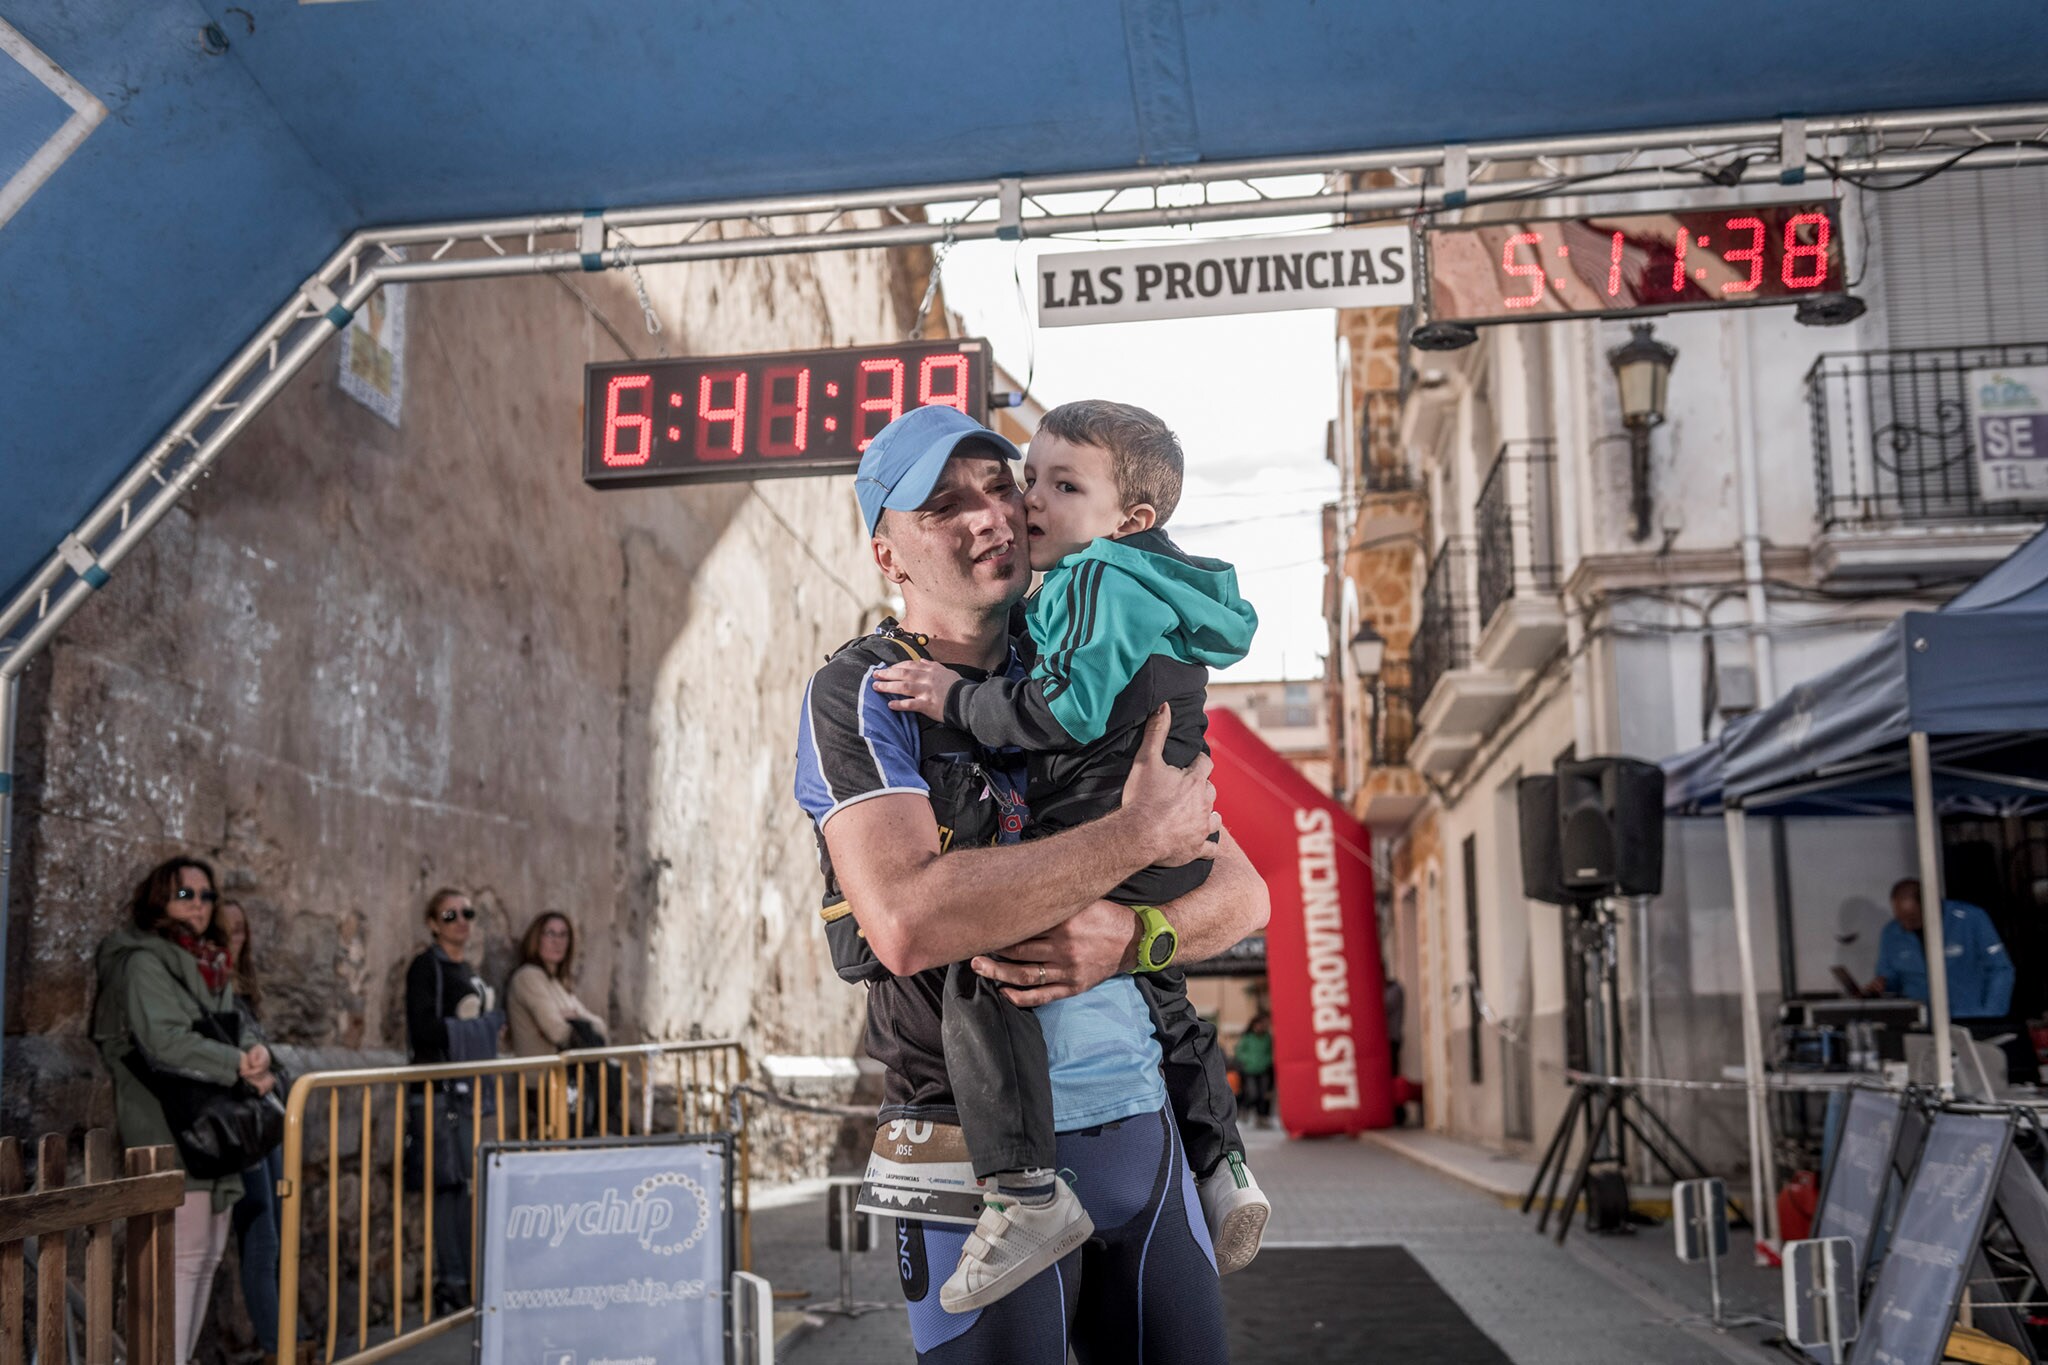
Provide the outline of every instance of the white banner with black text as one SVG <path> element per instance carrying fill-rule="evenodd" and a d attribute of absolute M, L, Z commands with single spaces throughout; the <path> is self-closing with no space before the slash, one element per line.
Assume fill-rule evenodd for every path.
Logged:
<path fill-rule="evenodd" d="M 1113 251 L 1048 254 L 1039 258 L 1035 293 L 1039 325 L 1055 327 L 1316 308 L 1397 307 L 1412 303 L 1414 294 L 1410 231 L 1404 226 L 1350 228 L 1312 234 L 1210 241 Z"/>

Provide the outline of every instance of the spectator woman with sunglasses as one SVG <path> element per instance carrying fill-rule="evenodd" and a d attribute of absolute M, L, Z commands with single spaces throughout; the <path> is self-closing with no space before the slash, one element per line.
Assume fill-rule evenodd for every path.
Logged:
<path fill-rule="evenodd" d="M 129 922 L 102 941 L 96 953 L 98 992 L 93 1011 L 93 1038 L 114 1080 L 117 1130 L 124 1147 L 177 1145 L 162 1104 L 143 1079 L 144 1070 L 164 1079 L 188 1078 L 222 1087 L 245 1081 L 263 1094 L 276 1088 L 268 1048 L 245 1017 L 232 1044 L 214 1035 L 225 1018 L 239 1017 L 228 956 L 214 920 L 217 896 L 212 868 L 197 859 L 178 857 L 160 864 L 143 879 L 131 897 Z M 186 1198 L 175 1214 L 174 1331 L 178 1365 L 193 1360 L 218 1264 L 224 1252 L 231 1208 L 244 1192 L 241 1178 L 233 1174 L 209 1180 L 186 1175 Z M 130 1061 L 137 1052 L 147 1065 L 140 1070 Z"/>
<path fill-rule="evenodd" d="M 406 1017 L 409 1059 L 415 1064 L 486 1060 L 494 1057 L 505 1017 L 494 1009 L 495 995 L 467 957 L 477 914 L 471 899 L 458 889 L 442 888 L 427 899 L 424 917 L 433 942 L 410 963 L 406 979 Z M 455 1080 L 436 1086 L 433 1129 L 434 1219 L 434 1295 L 436 1311 L 455 1311 L 469 1305 L 471 1224 L 469 1169 L 474 1146 L 471 1081 Z M 409 1179 L 422 1180 L 426 1158 L 424 1086 L 409 1097 L 406 1163 Z"/>

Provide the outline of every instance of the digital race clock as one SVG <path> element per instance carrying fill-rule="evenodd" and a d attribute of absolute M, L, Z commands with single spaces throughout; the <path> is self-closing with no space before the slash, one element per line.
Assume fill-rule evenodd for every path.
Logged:
<path fill-rule="evenodd" d="M 827 473 L 850 473 L 877 432 L 908 409 L 935 404 L 955 407 L 980 423 L 986 420 L 990 363 L 987 343 L 979 338 L 848 349 L 596 364 L 586 366 L 584 481 L 595 487 L 702 482 Z"/>
<path fill-rule="evenodd" d="M 1616 214 L 1540 220 L 1515 220 L 1429 228 L 1424 231 L 1431 322 L 1466 324 L 1662 312 L 1784 302 L 1845 289 L 1837 203 L 1830 202 L 1660 213 Z"/>

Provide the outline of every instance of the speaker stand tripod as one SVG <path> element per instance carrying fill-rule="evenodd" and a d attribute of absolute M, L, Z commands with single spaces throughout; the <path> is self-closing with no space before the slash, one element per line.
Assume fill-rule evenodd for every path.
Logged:
<path fill-rule="evenodd" d="M 1544 1205 L 1538 1215 L 1537 1232 L 1546 1232 L 1553 1211 L 1560 1215 L 1554 1239 L 1560 1246 L 1567 1238 L 1577 1203 L 1586 1190 L 1595 1163 L 1610 1164 L 1622 1171 L 1623 1133 L 1632 1134 L 1673 1181 L 1709 1177 L 1706 1167 L 1642 1098 L 1639 1083 L 1630 1079 L 1573 1073 L 1571 1097 L 1522 1204 L 1522 1213 L 1528 1213 L 1542 1194 Z M 1561 1203 L 1558 1198 L 1575 1136 L 1583 1126 L 1583 1145 Z M 1731 1200 L 1731 1225 L 1748 1226 Z"/>
<path fill-rule="evenodd" d="M 1596 1165 L 1612 1167 L 1618 1175 L 1626 1204 L 1627 1137 L 1631 1134 L 1674 1181 L 1710 1176 L 1704 1165 L 1641 1096 L 1642 1081 L 1620 1076 L 1622 1049 L 1615 914 L 1611 902 L 1589 899 L 1569 906 L 1567 960 L 1572 1000 L 1596 1031 L 1607 1074 L 1593 1074 L 1588 1062 L 1595 1045 L 1584 1030 L 1569 1031 L 1568 1047 L 1572 1093 L 1522 1204 L 1526 1215 L 1542 1195 L 1544 1202 L 1536 1225 L 1539 1233 L 1547 1231 L 1552 1212 L 1560 1214 L 1555 1242 L 1565 1242 L 1581 1195 L 1593 1199 L 1587 1188 Z M 1583 1141 L 1561 1204 L 1557 1198 L 1576 1136 Z M 1731 1202 L 1730 1207 L 1739 1221 L 1740 1209 Z"/>

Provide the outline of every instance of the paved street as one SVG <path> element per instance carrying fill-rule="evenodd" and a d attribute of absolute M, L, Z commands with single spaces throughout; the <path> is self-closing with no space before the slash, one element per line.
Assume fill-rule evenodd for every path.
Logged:
<path fill-rule="evenodd" d="M 1707 1322 L 1709 1299 L 1705 1266 L 1677 1263 L 1667 1227 L 1647 1228 L 1631 1237 L 1601 1238 L 1576 1230 L 1562 1249 L 1536 1231 L 1504 1192 L 1516 1188 L 1526 1166 L 1423 1134 L 1390 1134 L 1388 1146 L 1376 1141 L 1288 1142 L 1276 1132 L 1250 1132 L 1254 1164 L 1275 1206 L 1267 1246 L 1279 1248 L 1403 1245 L 1515 1365 L 1755 1365 L 1785 1360 L 1762 1345 L 1773 1330 L 1754 1326 L 1716 1333 Z M 838 1256 L 826 1250 L 823 1192 L 808 1188 L 764 1191 L 754 1221 L 755 1268 L 781 1293 L 809 1291 L 803 1299 L 781 1299 L 779 1360 L 794 1365 L 902 1365 L 912 1357 L 892 1259 L 882 1249 L 854 1258 L 853 1298 L 888 1305 L 856 1318 L 803 1311 L 839 1295 Z M 1739 1240 L 1723 1270 L 1728 1315 L 1763 1315 L 1776 1309 L 1776 1276 L 1749 1267 L 1747 1240 Z M 414 1365 L 457 1365 L 470 1359 L 469 1334 L 460 1331 L 401 1356 Z M 1463 1181 L 1402 1154 L 1391 1144 L 1405 1144 L 1469 1176 Z M 1281 1365 L 1302 1358 L 1238 1353 L 1240 1365 Z M 1330 1316 L 1340 1322 L 1346 1306 L 1333 1301 Z"/>
<path fill-rule="evenodd" d="M 1768 1332 L 1752 1328 L 1720 1335 L 1704 1324 L 1709 1299 L 1704 1267 L 1677 1264 L 1666 1229 L 1655 1228 L 1625 1239 L 1597 1239 L 1578 1232 L 1560 1250 L 1499 1198 L 1368 1142 L 1289 1143 L 1272 1133 L 1252 1133 L 1254 1162 L 1275 1206 L 1269 1246 L 1404 1245 L 1516 1365 L 1721 1365 L 1784 1359 L 1760 1346 Z M 816 1300 L 837 1292 L 836 1260 L 824 1250 L 822 1201 L 812 1200 L 756 1215 L 756 1265 L 779 1289 L 808 1288 Z M 820 1318 L 787 1343 L 777 1358 L 788 1362 L 847 1365 L 910 1360 L 907 1326 L 900 1308 L 858 1319 Z M 1746 1244 L 1728 1271 L 1732 1312 L 1767 1310 L 1775 1281 L 1740 1264 Z M 890 1259 L 877 1252 L 856 1260 L 855 1297 L 892 1302 L 895 1288 Z M 1239 1356 L 1247 1365 L 1271 1358 Z"/>

